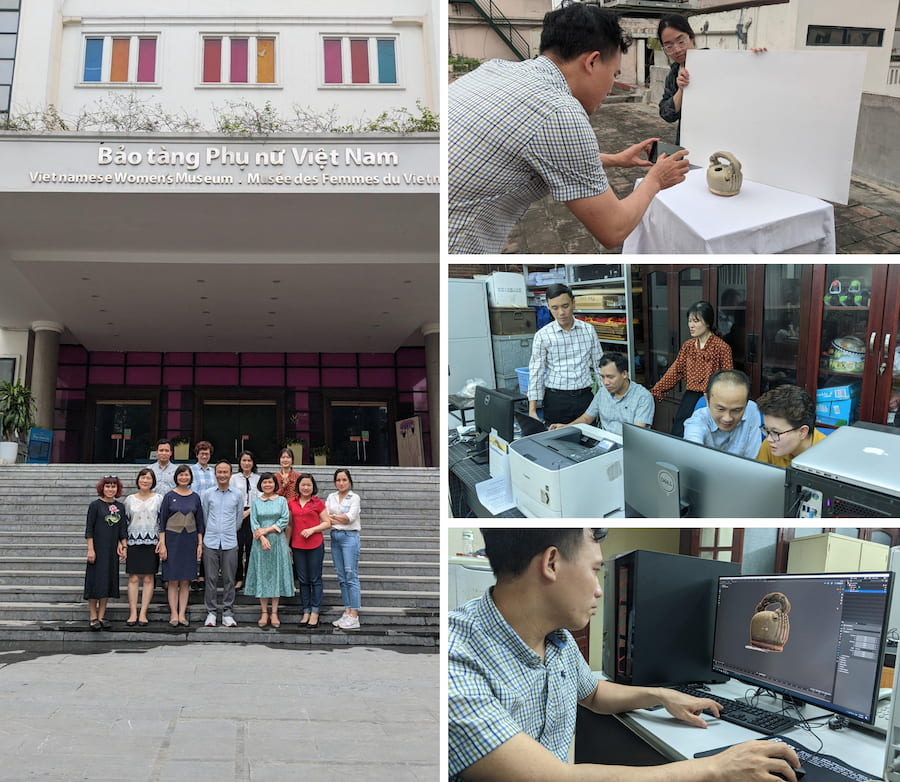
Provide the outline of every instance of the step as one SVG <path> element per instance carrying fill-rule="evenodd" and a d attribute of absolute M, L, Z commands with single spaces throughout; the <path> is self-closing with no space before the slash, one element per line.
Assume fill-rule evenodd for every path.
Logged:
<path fill-rule="evenodd" d="M 86 563 L 83 543 L 79 549 L 66 552 L 66 556 L 52 556 L 47 554 L 46 549 L 40 556 L 0 556 L 0 574 L 7 572 L 53 572 L 77 569 L 83 569 Z M 435 562 L 402 560 L 386 561 L 376 559 L 372 553 L 367 550 L 361 557 L 359 563 L 359 574 L 378 575 L 391 574 L 417 576 L 436 575 L 439 568 L 436 551 L 433 558 Z M 335 570 L 331 556 L 326 556 L 323 565 L 323 575 Z M 122 575 L 127 577 L 123 568 L 121 568 Z"/>

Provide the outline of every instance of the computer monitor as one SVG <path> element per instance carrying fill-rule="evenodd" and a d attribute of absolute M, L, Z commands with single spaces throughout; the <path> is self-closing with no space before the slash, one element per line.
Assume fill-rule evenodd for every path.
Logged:
<path fill-rule="evenodd" d="M 783 518 L 785 487 L 785 469 L 734 455 L 666 434 L 626 423 L 623 427 L 623 449 L 624 495 L 626 516 L 669 518 L 681 516 L 705 518 Z"/>
<path fill-rule="evenodd" d="M 712 669 L 753 685 L 804 701 L 870 725 L 875 719 L 886 636 L 893 575 L 889 571 L 873 573 L 837 573 L 806 575 L 728 576 L 719 577 Z"/>
<path fill-rule="evenodd" d="M 500 437 L 508 442 L 512 442 L 514 438 L 514 415 L 516 402 L 526 399 L 519 392 L 505 389 L 489 389 L 478 385 L 475 390 L 474 413 L 475 426 L 478 432 L 489 434 L 494 428 Z"/>

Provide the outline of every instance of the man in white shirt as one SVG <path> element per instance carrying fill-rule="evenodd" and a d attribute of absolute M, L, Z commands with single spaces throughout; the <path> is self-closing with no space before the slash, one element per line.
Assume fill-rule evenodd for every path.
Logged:
<path fill-rule="evenodd" d="M 168 492 L 175 488 L 175 479 L 174 477 L 176 465 L 170 461 L 173 453 L 173 448 L 171 442 L 166 439 L 159 440 L 156 448 L 157 462 L 149 466 L 156 478 L 156 483 L 153 491 L 163 496 Z"/>

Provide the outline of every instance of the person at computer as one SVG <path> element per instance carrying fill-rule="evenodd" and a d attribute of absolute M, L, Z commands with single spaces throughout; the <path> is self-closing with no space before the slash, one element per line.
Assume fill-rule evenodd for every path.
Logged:
<path fill-rule="evenodd" d="M 768 391 L 761 395 L 757 401 L 757 405 L 765 420 L 760 428 L 764 438 L 756 457 L 760 461 L 782 467 L 790 466 L 794 458 L 827 437 L 815 428 L 816 409 L 814 401 L 804 389 L 794 385 L 782 385 Z"/>
<path fill-rule="evenodd" d="M 596 780 L 745 782 L 772 780 L 771 774 L 779 774 L 788 782 L 797 781 L 793 769 L 801 764 L 791 748 L 769 740 L 740 743 L 714 756 L 643 768 L 589 764 L 568 765 L 567 755 L 574 736 L 577 704 L 604 715 L 661 705 L 675 718 L 704 729 L 703 709 L 719 716 L 721 706 L 710 698 L 697 698 L 665 688 L 628 686 L 596 679 L 570 633 L 587 625 L 603 593 L 597 575 L 604 562 L 600 545 L 605 530 L 555 528 L 551 529 L 482 529 L 486 551 L 497 581 L 493 588 L 449 614 L 448 676 L 448 768 L 450 782 L 465 780 L 508 782 L 527 779 Z"/>
<path fill-rule="evenodd" d="M 528 395 L 529 415 L 538 419 L 537 404 L 542 401 L 544 421 L 547 425 L 571 421 L 585 411 L 593 400 L 591 371 L 599 372 L 596 368 L 603 352 L 595 330 L 591 325 L 574 317 L 574 295 L 569 287 L 561 284 L 552 284 L 546 290 L 546 304 L 554 320 L 535 333 L 529 365 L 529 382 Z"/>
<path fill-rule="evenodd" d="M 752 459 L 756 458 L 760 448 L 760 417 L 758 407 L 750 398 L 750 381 L 746 374 L 739 370 L 728 369 L 716 372 L 711 376 L 705 395 L 707 405 L 699 408 L 684 422 L 684 439 L 702 444 L 711 448 Z"/>
<path fill-rule="evenodd" d="M 601 386 L 587 410 L 577 418 L 567 424 L 553 424 L 548 428 L 555 429 L 567 425 L 596 423 L 603 430 L 622 435 L 622 423 L 631 423 L 644 427 L 651 427 L 655 411 L 655 403 L 648 390 L 639 384 L 631 381 L 628 374 L 628 358 L 621 353 L 611 352 L 603 355 L 599 362 L 599 374 Z"/>

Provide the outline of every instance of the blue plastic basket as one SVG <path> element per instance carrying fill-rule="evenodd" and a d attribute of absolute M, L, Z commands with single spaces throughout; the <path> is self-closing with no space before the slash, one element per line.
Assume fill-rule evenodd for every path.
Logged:
<path fill-rule="evenodd" d="M 527 394 L 528 390 L 530 374 L 528 366 L 521 368 L 516 368 L 515 371 L 518 377 L 519 389 L 522 394 Z"/>

